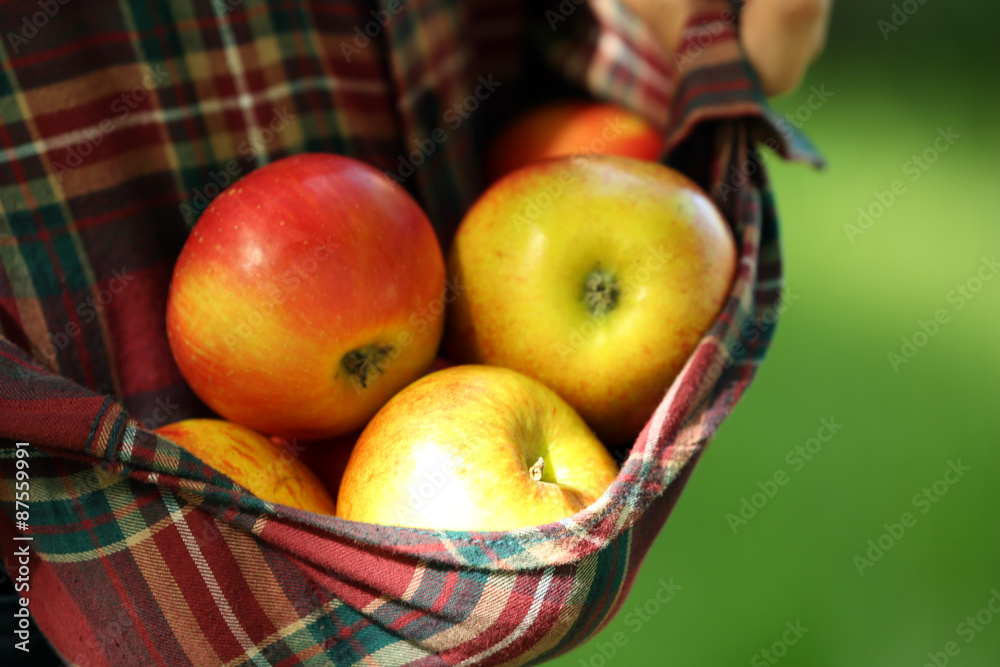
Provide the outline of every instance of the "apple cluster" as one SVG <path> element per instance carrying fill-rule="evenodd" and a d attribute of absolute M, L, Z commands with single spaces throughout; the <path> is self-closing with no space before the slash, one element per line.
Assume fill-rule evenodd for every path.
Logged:
<path fill-rule="evenodd" d="M 308 154 L 284 158 L 233 183 L 201 214 L 175 265 L 167 305 L 167 336 L 178 368 L 195 393 L 222 419 L 191 420 L 158 428 L 159 432 L 266 501 L 357 521 L 432 529 L 507 530 L 555 522 L 595 504 L 617 477 L 618 467 L 607 448 L 634 440 L 721 309 L 735 273 L 736 253 L 731 231 L 708 197 L 688 178 L 651 160 L 662 140 L 645 122 L 609 105 L 572 104 L 546 109 L 502 134 L 488 170 L 498 179 L 470 209 L 457 232 L 446 261 L 427 215 L 406 191 L 373 167 L 347 156 Z M 612 119 L 622 135 L 618 156 L 538 155 L 523 149 L 537 133 L 566 129 L 569 147 L 591 134 L 597 137 Z M 519 212 L 542 192 L 552 201 L 526 220 Z M 560 178 L 571 167 L 574 179 Z"/>

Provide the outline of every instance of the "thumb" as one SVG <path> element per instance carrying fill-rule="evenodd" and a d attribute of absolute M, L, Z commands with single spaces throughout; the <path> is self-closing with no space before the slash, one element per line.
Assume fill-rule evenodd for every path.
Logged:
<path fill-rule="evenodd" d="M 754 67 L 763 85 L 766 95 L 777 95 L 791 91 L 798 86 L 807 68 L 819 54 L 824 47 L 832 0 L 746 0 L 740 18 L 740 37 L 746 57 Z"/>

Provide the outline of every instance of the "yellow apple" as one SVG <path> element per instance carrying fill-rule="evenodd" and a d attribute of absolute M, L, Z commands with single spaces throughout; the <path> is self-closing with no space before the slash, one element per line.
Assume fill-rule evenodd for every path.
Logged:
<path fill-rule="evenodd" d="M 448 271 L 459 292 L 446 317 L 446 348 L 457 361 L 507 366 L 540 380 L 567 400 L 609 446 L 637 436 L 726 300 L 736 267 L 736 247 L 727 223 L 710 200 L 689 178 L 660 164 L 621 157 L 578 156 L 535 163 L 507 175 L 491 187 L 472 207 L 459 227 L 449 254 Z"/>
<path fill-rule="evenodd" d="M 297 457 L 294 447 L 282 445 L 244 426 L 216 419 L 190 419 L 158 428 L 154 432 L 179 445 L 254 494 L 264 500 L 322 514 L 335 515 L 335 503 L 323 485 Z"/>
<path fill-rule="evenodd" d="M 422 528 L 464 530 L 507 530 L 552 523 L 590 506 L 616 478 L 617 466 L 602 444 L 570 406 L 544 385 L 519 373 L 501 367 L 456 366 L 429 375 L 403 389 L 381 409 L 362 432 L 342 478 L 338 498 L 338 516 L 355 521 Z"/>

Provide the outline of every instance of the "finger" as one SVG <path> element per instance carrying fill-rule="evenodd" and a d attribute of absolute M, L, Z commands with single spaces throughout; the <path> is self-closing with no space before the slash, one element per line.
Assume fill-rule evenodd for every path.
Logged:
<path fill-rule="evenodd" d="M 779 95 L 790 91 L 798 86 L 807 68 L 822 50 L 825 42 L 832 0 L 746 0 L 740 19 L 740 37 L 746 56 L 757 72 L 767 95 Z"/>

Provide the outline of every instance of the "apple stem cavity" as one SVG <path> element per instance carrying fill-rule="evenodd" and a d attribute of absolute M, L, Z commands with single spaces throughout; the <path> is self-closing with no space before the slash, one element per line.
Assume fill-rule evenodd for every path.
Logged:
<path fill-rule="evenodd" d="M 390 346 L 366 345 L 347 352 L 341 359 L 341 367 L 347 372 L 351 384 L 358 388 L 367 388 L 384 370 L 388 363 L 393 348 Z"/>
<path fill-rule="evenodd" d="M 536 462 L 529 468 L 529 473 L 532 480 L 537 481 L 541 481 L 543 474 L 545 461 L 541 455 Z"/>
<path fill-rule="evenodd" d="M 584 292 L 584 301 L 590 313 L 598 317 L 604 316 L 616 307 L 621 290 L 616 277 L 612 272 L 600 268 L 596 268 L 587 275 Z"/>

